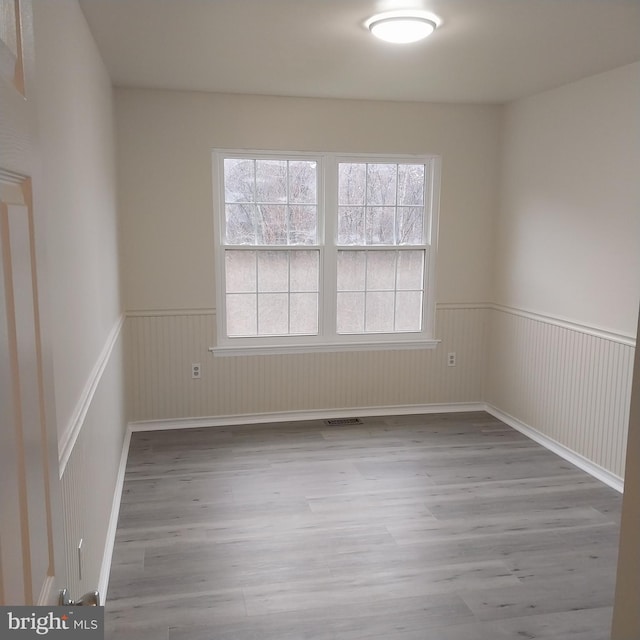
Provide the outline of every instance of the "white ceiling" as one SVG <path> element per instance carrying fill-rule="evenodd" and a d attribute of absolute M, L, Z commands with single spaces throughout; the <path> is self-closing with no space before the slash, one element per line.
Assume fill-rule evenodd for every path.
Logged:
<path fill-rule="evenodd" d="M 120 86 L 296 96 L 451 102 L 505 102 L 640 60 L 640 0 L 81 0 L 81 5 L 115 84 Z M 413 45 L 391 45 L 377 40 L 363 27 L 364 20 L 381 11 L 408 8 L 427 10 L 441 17 L 442 25 L 429 39 Z"/>

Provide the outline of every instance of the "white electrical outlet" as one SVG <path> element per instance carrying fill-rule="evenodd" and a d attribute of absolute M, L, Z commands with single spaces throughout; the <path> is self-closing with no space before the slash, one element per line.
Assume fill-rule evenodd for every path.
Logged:
<path fill-rule="evenodd" d="M 200 363 L 193 363 L 192 366 L 191 375 L 192 379 L 200 379 L 201 377 L 201 367 Z"/>
<path fill-rule="evenodd" d="M 456 353 L 454 352 L 449 352 L 447 358 L 447 365 L 451 367 L 456 366 Z"/>

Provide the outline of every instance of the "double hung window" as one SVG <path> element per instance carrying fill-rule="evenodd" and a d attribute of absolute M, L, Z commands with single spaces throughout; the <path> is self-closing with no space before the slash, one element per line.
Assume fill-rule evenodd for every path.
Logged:
<path fill-rule="evenodd" d="M 432 157 L 370 157 L 315 154 L 216 151 L 214 155 L 214 179 L 216 226 L 218 337 L 217 353 L 277 352 L 377 348 L 412 348 L 433 346 L 433 284 L 437 222 L 438 160 Z"/>

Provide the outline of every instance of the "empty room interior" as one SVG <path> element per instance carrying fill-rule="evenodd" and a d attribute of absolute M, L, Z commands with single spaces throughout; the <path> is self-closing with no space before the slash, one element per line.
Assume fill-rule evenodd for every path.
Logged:
<path fill-rule="evenodd" d="M 31 512 L 25 505 L 15 527 L 0 528 L 0 595 L 6 604 L 51 604 L 62 586 L 75 598 L 97 589 L 105 609 L 106 638 L 129 640 L 507 640 L 511 639 L 638 640 L 640 636 L 640 374 L 635 354 L 640 289 L 640 1 L 628 0 L 35 0 L 3 0 L 3 19 L 20 17 L 16 49 L 32 46 L 22 64 L 37 160 L 33 183 L 35 228 L 39 347 L 46 364 L 39 381 L 52 464 L 47 488 L 49 552 L 10 548 L 11 536 L 23 541 Z M 3 186 L 0 219 L 9 345 L 14 311 L 12 190 Z M 3 119 L 12 103 L 14 58 L 6 24 L 1 33 Z M 4 487 L 23 486 L 20 501 L 36 501 L 27 455 L 14 483 L 5 464 Z M 408 21 L 433 33 L 414 43 L 379 39 Z M 23 171 L 0 152 L 1 185 Z M 44 583 L 35 575 L 40 556 L 49 558 Z M 13 570 L 24 577 L 17 594 L 8 586 Z M 24 389 L 1 369 L 3 386 Z"/>

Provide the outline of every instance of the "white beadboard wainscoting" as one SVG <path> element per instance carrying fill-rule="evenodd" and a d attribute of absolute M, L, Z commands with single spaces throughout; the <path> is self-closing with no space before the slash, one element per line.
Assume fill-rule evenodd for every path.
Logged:
<path fill-rule="evenodd" d="M 490 311 L 486 400 L 489 410 L 495 415 L 621 491 L 623 482 L 635 340 L 630 336 L 624 336 L 510 308 L 493 305 Z"/>
<path fill-rule="evenodd" d="M 214 311 L 165 312 L 161 311 L 129 313 L 126 324 L 126 359 L 129 419 L 134 423 L 182 420 L 192 418 L 221 418 L 273 416 L 310 417 L 318 412 L 352 414 L 358 410 L 394 412 L 394 408 L 419 412 L 429 405 L 445 405 L 482 402 L 487 332 L 487 310 L 485 305 L 440 305 L 436 317 L 436 336 L 441 342 L 436 349 L 408 351 L 365 351 L 223 357 L 216 357 L 208 351 L 215 344 L 216 316 Z M 194 362 L 201 364 L 201 379 L 191 379 L 191 366 Z M 446 366 L 448 352 L 456 352 L 457 362 L 455 367 Z"/>
<path fill-rule="evenodd" d="M 134 430 L 363 415 L 485 409 L 615 488 L 622 489 L 635 338 L 516 309 L 490 304 L 439 304 L 436 312 L 436 337 L 442 341 L 435 350 L 378 351 L 215 357 L 209 351 L 217 335 L 215 310 L 151 311 L 129 312 L 125 326 L 128 417 Z M 200 363 L 202 378 L 191 379 L 191 364 Z M 447 367 L 447 353 L 456 352 L 457 366 Z"/>
<path fill-rule="evenodd" d="M 123 334 L 117 326 L 112 332 L 87 384 L 88 394 L 83 395 L 75 415 L 81 418 L 81 423 L 73 426 L 74 442 L 61 449 L 61 488 L 63 504 L 66 566 L 66 586 L 74 599 L 91 590 L 100 589 L 103 599 L 105 595 L 121 492 L 120 472 L 124 470 L 122 463 L 127 421 L 125 413 L 123 365 Z M 82 575 L 80 575 L 78 544 L 82 539 Z"/>

